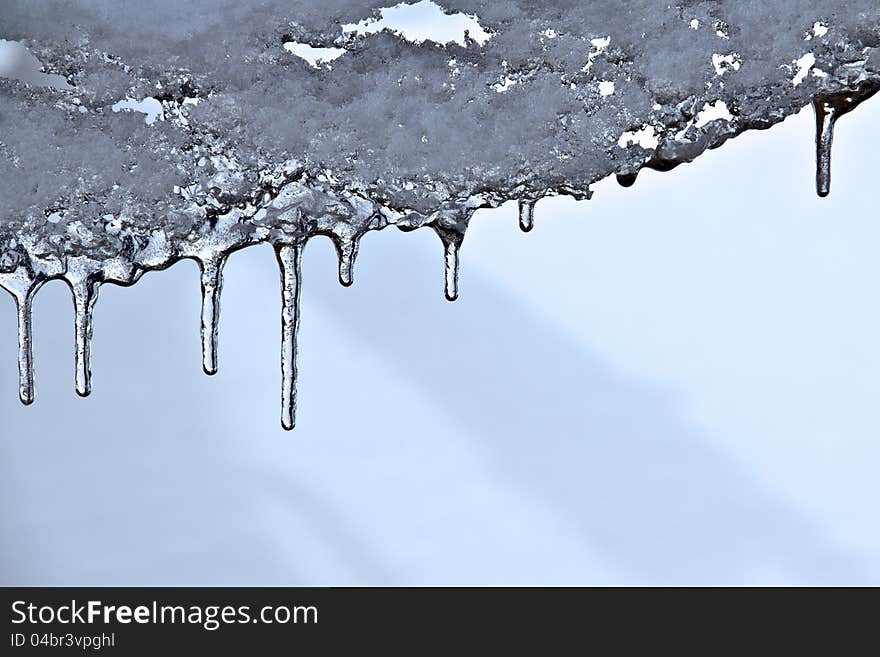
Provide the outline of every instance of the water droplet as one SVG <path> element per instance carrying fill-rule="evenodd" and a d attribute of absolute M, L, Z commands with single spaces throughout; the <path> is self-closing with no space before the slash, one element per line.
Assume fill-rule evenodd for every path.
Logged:
<path fill-rule="evenodd" d="M 223 281 L 223 270 L 227 258 L 227 254 L 220 254 L 206 259 L 196 259 L 200 268 L 202 304 L 201 309 L 201 335 L 203 368 L 206 374 L 213 375 L 218 371 L 218 332 L 220 312 L 220 299 Z"/>
<path fill-rule="evenodd" d="M 300 303 L 302 260 L 302 244 L 279 244 L 275 245 L 276 255 L 281 272 L 282 312 L 282 334 L 281 357 L 282 381 L 282 404 L 281 423 L 284 430 L 291 431 L 295 427 L 296 405 L 297 354 L 297 337 L 300 316 L 299 311 Z"/>
<path fill-rule="evenodd" d="M 633 173 L 621 174 L 617 174 L 616 178 L 618 183 L 621 187 L 628 188 L 633 186 L 637 180 L 639 173 L 635 172 Z"/>
<path fill-rule="evenodd" d="M 519 201 L 519 224 L 522 231 L 526 233 L 530 232 L 534 226 L 534 216 L 535 200 L 524 199 Z"/>

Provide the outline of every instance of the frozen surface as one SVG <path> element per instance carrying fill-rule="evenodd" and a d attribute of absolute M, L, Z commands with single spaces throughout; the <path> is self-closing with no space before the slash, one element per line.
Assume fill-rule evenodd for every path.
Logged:
<path fill-rule="evenodd" d="M 20 396 L 26 404 L 33 400 L 29 307 L 38 288 L 55 277 L 69 282 L 76 307 L 77 392 L 89 395 L 91 316 L 102 283 L 133 284 L 148 270 L 165 268 L 185 257 L 197 260 L 202 273 L 203 365 L 208 374 L 217 371 L 217 327 L 223 268 L 230 252 L 267 241 L 275 247 L 283 275 L 283 425 L 293 427 L 301 247 L 313 235 L 330 235 L 338 248 L 340 282 L 349 286 L 360 240 L 366 232 L 394 225 L 406 231 L 429 226 L 444 243 L 446 297 L 457 298 L 459 251 L 474 211 L 512 200 L 523 202 L 522 227 L 532 227 L 536 200 L 559 194 L 588 199 L 591 185 L 613 173 L 629 185 L 642 167 L 668 170 L 746 130 L 768 128 L 813 101 L 819 118 L 819 192 L 829 191 L 831 134 L 835 119 L 875 92 L 880 78 L 880 9 L 873 0 L 840 3 L 802 2 L 520 2 L 458 1 L 416 4 L 445 29 L 435 40 L 413 28 L 413 3 L 387 8 L 371 2 L 264 0 L 253 4 L 220 0 L 136 2 L 4 0 L 0 38 L 25 45 L 55 84 L 33 72 L 0 80 L 0 283 L 16 298 L 19 311 Z M 297 44 L 341 55 L 332 60 L 303 58 L 284 45 Z"/>

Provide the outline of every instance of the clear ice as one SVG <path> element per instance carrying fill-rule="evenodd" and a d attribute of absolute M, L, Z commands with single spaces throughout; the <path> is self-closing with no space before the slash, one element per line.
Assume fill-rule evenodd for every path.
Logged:
<path fill-rule="evenodd" d="M 200 315 L 203 370 L 216 374 L 223 268 L 234 251 L 264 242 L 274 245 L 282 279 L 282 427 L 294 428 L 302 251 L 311 236 L 329 236 L 338 251 L 340 284 L 351 286 L 360 240 L 370 230 L 432 228 L 442 242 L 445 296 L 458 299 L 460 258 L 467 228 L 477 210 L 517 201 L 522 231 L 533 230 L 537 200 L 560 193 L 588 200 L 591 184 L 612 174 L 624 186 L 633 185 L 643 167 L 668 171 L 749 129 L 766 129 L 812 103 L 817 119 L 817 192 L 829 194 L 834 122 L 880 89 L 880 5 L 874 0 L 834 3 L 800 0 L 745 3 L 732 0 L 653 3 L 457 0 L 383 5 L 359 0 L 317 3 L 306 0 L 262 0 L 259 11 L 234 0 L 158 0 L 119 7 L 115 0 L 3 0 L 0 23 L 0 286 L 13 296 L 17 308 L 20 399 L 27 405 L 35 400 L 30 310 L 35 293 L 50 279 L 66 280 L 74 300 L 76 391 L 85 397 L 91 390 L 92 315 L 102 284 L 132 285 L 144 274 L 189 258 L 199 265 L 202 302 Z M 419 6 L 446 13 L 458 35 L 409 37 L 392 19 Z M 334 56 L 312 62 L 292 52 L 289 44 Z M 19 63 L 3 62 L 3 53 L 15 53 Z"/>

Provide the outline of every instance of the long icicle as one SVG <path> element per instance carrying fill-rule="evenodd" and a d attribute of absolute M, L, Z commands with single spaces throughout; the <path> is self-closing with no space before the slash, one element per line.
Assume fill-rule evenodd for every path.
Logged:
<path fill-rule="evenodd" d="M 526 233 L 530 232 L 534 226 L 534 216 L 535 200 L 524 199 L 519 201 L 519 224 L 522 231 Z"/>
<path fill-rule="evenodd" d="M 282 392 L 281 399 L 282 403 L 281 422 L 283 428 L 289 432 L 295 428 L 297 396 L 297 336 L 300 318 L 299 308 L 300 304 L 302 260 L 302 244 L 275 244 L 276 255 L 281 272 L 282 314 L 282 339 L 281 352 Z"/>
<path fill-rule="evenodd" d="M 99 283 L 86 276 L 81 276 L 69 282 L 73 293 L 75 314 L 76 371 L 76 393 L 82 397 L 88 397 L 91 393 L 91 378 L 90 359 L 91 343 L 93 331 L 93 310 L 98 297 Z"/>
<path fill-rule="evenodd" d="M 33 280 L 23 269 L 12 274 L 0 275 L 0 286 L 8 291 L 15 301 L 17 312 L 19 392 L 19 398 L 24 405 L 31 405 L 34 400 L 34 378 L 32 336 L 32 302 L 35 294 L 42 285 L 42 281 Z"/>
<path fill-rule="evenodd" d="M 16 297 L 16 302 L 18 314 L 18 358 L 19 380 L 19 395 L 21 402 L 25 405 L 31 405 L 34 400 L 34 382 L 32 336 L 32 309 L 33 291 L 29 290 L 20 300 Z"/>
<path fill-rule="evenodd" d="M 838 117 L 838 107 L 825 96 L 816 96 L 813 100 L 813 105 L 815 112 L 817 133 L 816 137 L 817 155 L 817 165 L 816 182 L 817 192 L 820 197 L 826 197 L 830 194 L 831 176 L 831 157 L 835 123 Z"/>
<path fill-rule="evenodd" d="M 224 253 L 205 259 L 198 259 L 201 276 L 201 293 L 202 297 L 201 316 L 201 326 L 202 362 L 204 372 L 209 375 L 215 375 L 218 370 L 218 329 L 220 314 L 220 299 L 223 282 L 223 270 L 227 257 Z"/>

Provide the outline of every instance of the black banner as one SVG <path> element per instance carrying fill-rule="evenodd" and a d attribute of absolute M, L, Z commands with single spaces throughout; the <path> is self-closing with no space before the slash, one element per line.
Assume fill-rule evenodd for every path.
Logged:
<path fill-rule="evenodd" d="M 823 626 L 853 598 L 851 592 L 827 591 L 807 606 L 800 590 L 731 591 L 643 589 L 507 589 L 214 588 L 1 588 L 5 633 L 0 654 L 177 654 L 218 650 L 225 654 L 259 654 L 266 650 L 290 652 L 306 649 L 320 654 L 407 647 L 415 654 L 442 646 L 466 652 L 475 645 L 535 647 L 539 654 L 590 651 L 588 646 L 613 645 L 612 655 L 627 647 L 648 644 L 680 647 L 696 643 L 694 635 L 711 636 L 724 645 L 753 645 L 749 637 L 760 636 L 765 648 L 772 635 L 804 638 Z M 848 632 L 835 638 L 838 650 L 848 640 L 855 640 L 854 629 L 874 627 L 869 605 L 851 606 L 859 612 L 848 616 Z"/>

